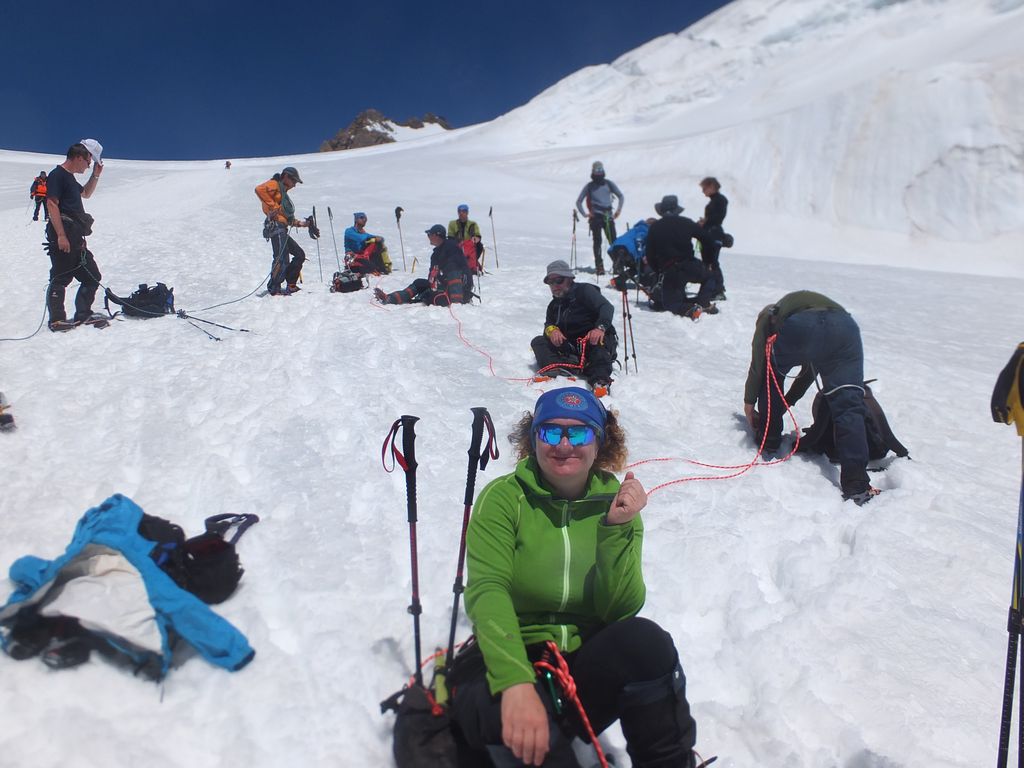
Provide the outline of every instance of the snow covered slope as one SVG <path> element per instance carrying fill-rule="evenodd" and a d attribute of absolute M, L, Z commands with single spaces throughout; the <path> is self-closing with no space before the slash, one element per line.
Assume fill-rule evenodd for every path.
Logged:
<path fill-rule="evenodd" d="M 585 68 L 555 85 L 527 104 L 492 123 L 487 132 L 514 138 L 516 147 L 583 147 L 601 154 L 612 178 L 660 177 L 671 167 L 681 194 L 696 197 L 695 180 L 710 173 L 719 177 L 734 204 L 766 216 L 791 217 L 789 241 L 777 244 L 778 253 L 813 255 L 830 245 L 808 229 L 811 222 L 846 225 L 906 236 L 911 242 L 935 238 L 985 246 L 964 254 L 964 261 L 995 257 L 1019 262 L 1024 229 L 1024 57 L 1024 4 L 1017 0 L 842 0 L 838 2 L 737 0 L 688 29 L 655 40 L 607 65 Z M 901 264 L 900 248 L 885 248 L 878 261 Z"/>
<path fill-rule="evenodd" d="M 765 63 L 736 71 L 730 83 L 758 94 L 786 59 L 807 78 L 806 95 L 776 115 L 762 103 L 744 128 L 740 107 L 722 103 L 718 133 L 687 139 L 672 128 L 713 113 L 714 95 L 697 111 L 673 80 L 661 83 L 646 120 L 616 123 L 599 100 L 563 115 L 581 122 L 569 141 L 532 104 L 492 124 L 363 151 L 223 162 L 119 162 L 116 148 L 88 209 L 97 219 L 91 244 L 106 283 L 120 294 L 157 279 L 174 286 L 179 307 L 242 332 L 207 326 L 217 343 L 179 318 L 115 322 L 110 329 L 31 334 L 42 318 L 48 263 L 25 196 L 34 175 L 60 158 L 0 151 L 0 256 L 5 266 L 0 319 L 0 341 L 0 386 L 13 404 L 19 429 L 0 436 L 0 572 L 23 553 L 52 557 L 62 552 L 81 513 L 117 491 L 194 532 L 215 512 L 257 512 L 263 520 L 242 540 L 243 587 L 218 611 L 245 632 L 258 653 L 250 667 L 231 675 L 189 658 L 159 688 L 97 661 L 63 673 L 0 656 L 0 765 L 181 767 L 389 766 L 391 722 L 376 706 L 412 672 L 405 481 L 380 469 L 380 443 L 395 417 L 418 415 L 420 565 L 426 650 L 446 641 L 472 406 L 488 406 L 502 438 L 539 392 L 525 383 L 548 295 L 541 281 L 545 262 L 570 256 L 570 209 L 593 159 L 603 159 L 628 196 L 624 220 L 646 216 L 664 193 L 679 192 L 690 213 L 702 208 L 695 182 L 710 171 L 724 180 L 737 247 L 723 257 L 730 295 L 720 314 L 695 323 L 633 307 L 639 373 L 619 373 L 609 404 L 620 411 L 634 460 L 673 456 L 729 466 L 749 462 L 754 451 L 738 419 L 754 318 L 761 306 L 796 288 L 817 289 L 845 304 L 859 321 L 878 398 L 913 457 L 874 477 L 885 493 L 862 509 L 840 502 L 835 467 L 802 457 L 729 480 L 688 482 L 657 492 L 645 512 L 646 614 L 672 631 L 685 666 L 702 752 L 719 754 L 722 768 L 929 768 L 991 765 L 996 745 L 1020 469 L 1020 439 L 987 416 L 990 386 L 1024 329 L 1024 284 L 1017 231 L 969 244 L 885 223 L 906 167 L 837 163 L 860 130 L 842 121 L 852 92 L 880 87 L 839 65 L 859 50 L 840 30 L 861 36 L 860 67 L 880 73 L 894 35 L 927 60 L 926 32 L 953 52 L 954 70 L 983 59 L 950 41 L 972 29 L 987 30 L 994 55 L 1021 20 L 1020 3 L 913 2 L 873 8 L 793 1 L 771 6 L 737 2 L 683 35 L 657 40 L 615 64 L 634 61 L 658 83 L 697 39 L 745 41 Z M 327 207 L 338 239 L 356 209 L 369 213 L 368 229 L 386 236 L 397 271 L 380 282 L 389 291 L 424 273 L 429 250 L 423 229 L 454 217 L 457 203 L 468 202 L 490 248 L 482 305 L 454 310 L 375 306 L 366 292 L 332 296 L 324 282 L 336 268 Z M 296 237 L 307 253 L 304 292 L 289 298 L 243 298 L 263 285 L 270 263 L 253 186 L 290 163 L 306 181 L 293 192 L 300 216 L 316 205 L 323 234 L 318 247 L 301 230 Z M 1019 102 L 979 112 L 945 101 L 964 127 L 964 147 L 1019 126 Z M 935 112 L 916 112 L 920 131 L 894 133 L 892 152 L 909 156 L 949 133 Z M 921 193 L 922 218 L 975 217 L 950 183 Z M 646 486 L 708 472 L 675 460 L 637 468 Z M 1019 161 L 1019 137 L 989 170 L 1011 197 L 1015 188 L 1003 171 Z M 478 486 L 513 467 L 507 452 L 479 478 Z M 837 211 L 857 196 L 867 212 L 854 220 Z M 629 765 L 618 733 L 606 737 L 621 766 Z M 579 233 L 579 262 L 589 261 L 585 233 Z M 795 409 L 806 426 L 810 400 Z M 902 94 L 919 104 L 924 87 Z"/>

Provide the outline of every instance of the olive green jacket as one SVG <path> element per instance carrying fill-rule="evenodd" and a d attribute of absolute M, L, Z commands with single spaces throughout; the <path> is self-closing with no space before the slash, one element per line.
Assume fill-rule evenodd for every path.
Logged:
<path fill-rule="evenodd" d="M 639 516 L 622 525 L 608 525 L 603 522 L 620 484 L 609 472 L 592 471 L 584 498 L 572 502 L 556 498 L 541 480 L 535 458 L 520 460 L 514 473 L 494 480 L 478 495 L 467 535 L 468 579 L 465 604 L 485 660 L 490 691 L 495 694 L 515 684 L 533 682 L 535 675 L 525 646 L 552 640 L 565 652 L 576 651 L 589 636 L 605 625 L 636 615 L 644 603 L 646 592 L 641 569 L 643 525 Z"/>
<path fill-rule="evenodd" d="M 766 363 L 765 347 L 768 338 L 778 331 L 785 319 L 804 310 L 813 309 L 834 309 L 845 311 L 843 307 L 826 296 L 810 291 L 797 291 L 785 295 L 777 303 L 765 307 L 758 316 L 752 341 L 751 360 L 745 385 L 744 402 L 748 404 L 756 404 L 761 387 L 766 377 Z M 787 401 L 791 406 L 804 394 L 814 379 L 814 373 L 808 367 L 804 367 L 787 394 Z M 784 383 L 780 380 L 780 386 Z"/>

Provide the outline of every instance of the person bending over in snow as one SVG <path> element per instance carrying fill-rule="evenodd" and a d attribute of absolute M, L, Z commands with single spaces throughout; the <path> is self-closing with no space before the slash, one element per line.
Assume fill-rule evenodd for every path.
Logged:
<path fill-rule="evenodd" d="M 374 288 L 374 296 L 381 304 L 407 304 L 417 302 L 446 307 L 450 304 L 468 303 L 472 298 L 469 268 L 464 254 L 458 242 L 453 238 L 446 237 L 446 230 L 441 224 L 435 224 L 425 231 L 433 250 L 430 260 L 429 279 L 419 278 L 415 280 L 405 289 L 386 294 L 379 288 Z"/>
<path fill-rule="evenodd" d="M 263 234 L 271 243 L 273 255 L 272 267 L 267 287 L 268 294 L 286 296 L 299 290 L 298 281 L 305 258 L 304 250 L 289 236 L 289 226 L 307 227 L 309 222 L 295 219 L 295 207 L 287 193 L 298 184 L 303 183 L 296 169 L 290 166 L 255 188 L 255 192 L 261 203 L 265 218 Z M 282 287 L 282 282 L 287 282 L 287 286 Z"/>
<path fill-rule="evenodd" d="M 345 267 L 352 272 L 360 275 L 375 274 L 391 274 L 391 262 L 387 252 L 383 237 L 366 232 L 365 227 L 367 216 L 365 212 L 354 212 L 354 224 L 344 231 Z"/>
<path fill-rule="evenodd" d="M 863 348 L 858 324 L 843 307 L 828 297 L 811 291 L 797 291 L 786 295 L 759 313 L 752 342 L 751 359 L 744 394 L 744 414 L 759 444 L 764 440 L 764 453 L 773 454 L 779 449 L 786 404 L 793 405 L 803 396 L 817 375 L 821 376 L 824 395 L 835 427 L 835 441 L 841 470 L 840 483 L 843 498 L 862 505 L 880 492 L 870 486 L 867 470 L 869 456 L 865 426 L 866 408 L 864 402 Z M 771 352 L 775 377 L 781 387 L 789 370 L 799 365 L 801 370 L 783 399 L 773 384 L 766 379 L 766 341 L 775 335 Z M 770 403 L 770 419 L 764 418 Z"/>
<path fill-rule="evenodd" d="M 534 338 L 531 343 L 541 374 L 566 377 L 581 372 L 599 396 L 607 395 L 612 382 L 611 375 L 613 363 L 616 357 L 617 340 L 614 325 L 614 308 L 595 284 L 575 284 L 574 272 L 565 261 L 557 260 L 548 265 L 544 282 L 549 286 L 552 296 L 546 312 L 544 334 Z M 545 371 L 548 366 L 556 366 Z"/>
<path fill-rule="evenodd" d="M 484 753 L 495 766 L 578 766 L 571 744 L 573 736 L 587 737 L 567 692 L 533 665 L 542 659 L 558 667 L 553 648 L 564 658 L 582 705 L 597 735 L 618 720 L 633 766 L 695 767 L 696 726 L 686 696 L 686 680 L 672 636 L 652 620 L 638 616 L 646 596 L 642 564 L 643 523 L 640 514 L 648 499 L 641 482 L 629 471 L 620 483 L 611 472 L 622 470 L 626 459 L 625 435 L 614 412 L 608 412 L 590 391 L 570 386 L 541 394 L 532 413 L 525 413 L 510 437 L 519 457 L 514 472 L 494 480 L 478 496 L 468 528 L 466 608 L 477 641 L 461 650 L 448 681 L 453 694 L 451 713 L 470 749 Z"/>

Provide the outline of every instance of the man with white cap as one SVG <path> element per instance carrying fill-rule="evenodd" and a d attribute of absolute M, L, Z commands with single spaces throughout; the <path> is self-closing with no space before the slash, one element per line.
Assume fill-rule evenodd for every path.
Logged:
<path fill-rule="evenodd" d="M 90 198 L 95 190 L 103 170 L 102 147 L 95 139 L 84 139 L 68 148 L 65 161 L 52 170 L 47 179 L 47 210 L 50 218 L 46 230 L 47 241 L 45 246 L 51 261 L 50 279 L 47 296 L 49 327 L 52 331 L 67 331 L 83 323 L 103 328 L 109 324 L 102 314 L 92 312 L 92 306 L 101 276 L 93 255 L 88 249 L 85 238 L 92 233 L 93 218 L 85 211 L 82 200 Z M 68 322 L 64 304 L 66 288 L 76 278 L 80 284 L 75 300 L 75 313 L 72 320 Z M 84 186 L 76 180 L 75 175 L 83 173 L 91 166 L 94 170 Z"/>
<path fill-rule="evenodd" d="M 616 356 L 617 339 L 614 328 L 614 308 L 597 286 L 589 283 L 576 285 L 574 272 L 565 261 L 557 260 L 548 265 L 544 281 L 550 288 L 552 299 L 547 308 L 544 334 L 534 338 L 531 343 L 539 367 L 538 374 L 556 376 L 577 373 L 586 378 L 600 398 L 608 393 L 611 383 L 612 366 Z"/>

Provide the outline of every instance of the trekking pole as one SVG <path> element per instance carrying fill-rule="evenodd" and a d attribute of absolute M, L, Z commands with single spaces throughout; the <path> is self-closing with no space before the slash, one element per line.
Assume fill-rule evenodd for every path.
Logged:
<path fill-rule="evenodd" d="M 464 509 L 456 576 L 453 588 L 454 595 L 448 647 L 444 668 L 450 669 L 454 654 L 456 628 L 461 594 L 464 590 L 463 583 L 463 570 L 466 548 L 466 537 L 473 500 L 477 468 L 484 471 L 490 459 L 497 459 L 499 455 L 493 423 L 486 407 L 475 407 L 471 409 L 473 416 L 471 442 L 468 452 L 469 457 L 464 502 Z M 486 426 L 488 433 L 487 446 L 481 451 L 483 431 Z"/>
<path fill-rule="evenodd" d="M 1015 548 L 1013 580 L 1007 628 L 1009 634 L 1007 651 L 1002 713 L 997 761 L 998 768 L 1006 768 L 1013 707 L 1014 679 L 1019 665 L 1024 673 L 1024 657 L 1018 665 L 1018 649 L 1022 626 L 1021 600 L 1024 593 L 1024 571 L 1021 558 L 1024 547 L 1024 343 L 1021 343 L 999 376 L 992 395 L 991 406 L 993 420 L 999 423 L 1015 424 L 1022 441 L 1022 474 Z M 1024 766 L 1024 679 L 1021 681 L 1018 739 L 1018 766 Z"/>
<path fill-rule="evenodd" d="M 403 266 L 403 271 L 407 271 L 406 262 L 406 258 L 404 248 L 404 241 L 400 222 L 401 216 L 404 211 L 402 207 L 396 205 L 395 211 L 396 223 L 398 228 L 400 239 L 400 245 L 402 254 Z"/>
<path fill-rule="evenodd" d="M 342 270 L 333 224 L 333 215 L 330 206 L 328 206 L 329 221 L 332 235 L 332 239 L 336 256 L 337 267 L 339 272 Z"/>
<path fill-rule="evenodd" d="M 492 242 L 494 247 L 495 261 L 495 265 L 496 269 L 500 267 L 499 263 L 497 246 L 496 241 L 496 237 L 494 225 L 493 214 L 493 205 L 489 209 L 489 217 L 491 222 L 492 230 Z"/>
<path fill-rule="evenodd" d="M 623 296 L 626 318 L 628 322 L 628 336 L 630 344 L 632 348 L 632 353 L 634 372 L 638 374 L 638 367 L 635 343 L 635 336 L 632 324 L 632 314 L 629 309 L 627 293 L 623 290 Z"/>
<path fill-rule="evenodd" d="M 573 207 L 572 214 L 572 230 L 570 256 L 570 266 L 575 273 L 577 270 L 577 259 L 576 236 L 576 226 L 579 219 L 577 210 Z"/>
<path fill-rule="evenodd" d="M 405 473 L 406 482 L 407 512 L 410 534 L 410 553 L 412 580 L 412 596 L 408 612 L 413 616 L 415 653 L 415 684 L 423 686 L 420 623 L 420 616 L 422 610 L 419 598 L 418 567 L 416 529 L 417 522 L 415 436 L 414 425 L 419 420 L 417 416 L 404 415 L 393 423 L 391 429 L 382 446 L 382 462 L 386 471 L 393 471 L 396 461 Z M 390 443 L 393 464 L 390 470 L 384 461 Z M 397 449 L 395 442 L 398 430 L 402 430 L 402 452 Z"/>
<path fill-rule="evenodd" d="M 313 238 L 315 240 L 317 248 L 318 262 L 319 272 L 321 281 L 323 284 L 323 277 L 321 255 L 319 244 L 319 232 L 316 220 L 316 209 L 314 204 L 312 211 L 313 225 L 317 233 L 317 236 Z"/>
<path fill-rule="evenodd" d="M 627 294 L 625 290 L 621 290 L 622 303 L 623 341 L 623 350 L 624 354 L 623 365 L 623 369 L 626 375 L 628 375 L 629 355 L 628 339 L 629 339 L 627 327 L 628 305 Z"/>

